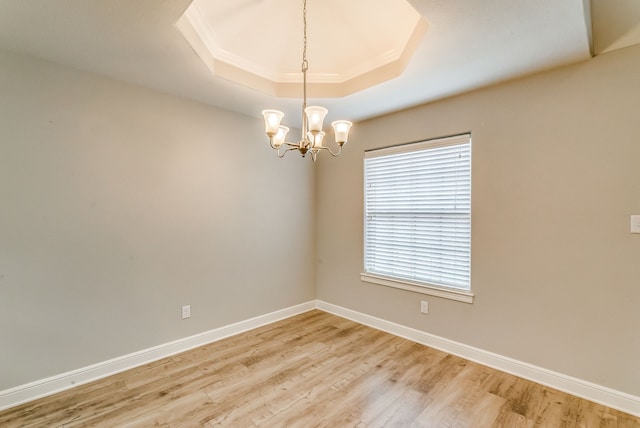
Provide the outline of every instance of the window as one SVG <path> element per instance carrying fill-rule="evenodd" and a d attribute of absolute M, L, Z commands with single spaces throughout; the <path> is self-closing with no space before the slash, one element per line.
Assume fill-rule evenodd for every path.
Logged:
<path fill-rule="evenodd" d="M 470 290 L 471 182 L 471 134 L 455 136 L 364 152 L 364 197 L 365 201 L 364 238 L 364 271 L 361 275 L 362 280 L 471 303 L 473 297 Z"/>

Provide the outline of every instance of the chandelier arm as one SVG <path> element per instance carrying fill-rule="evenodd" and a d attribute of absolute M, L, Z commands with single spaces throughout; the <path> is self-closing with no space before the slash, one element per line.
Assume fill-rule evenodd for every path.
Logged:
<path fill-rule="evenodd" d="M 329 152 L 333 157 L 336 157 L 340 155 L 342 151 L 342 146 L 339 146 L 338 150 L 337 152 L 333 152 L 329 147 L 325 147 L 324 146 L 316 148 L 317 151 L 321 150 L 325 150 Z"/>
<path fill-rule="evenodd" d="M 278 157 L 279 158 L 283 158 L 287 152 L 294 150 L 297 150 L 297 147 L 291 147 L 293 148 L 289 148 L 282 152 L 278 149 L 276 153 Z"/>
<path fill-rule="evenodd" d="M 270 141 L 269 141 L 271 148 L 275 150 L 279 150 L 280 148 L 280 146 L 275 146 L 273 143 L 273 138 L 270 138 Z M 287 146 L 297 148 L 299 144 L 295 144 L 288 142 L 281 143 Z"/>

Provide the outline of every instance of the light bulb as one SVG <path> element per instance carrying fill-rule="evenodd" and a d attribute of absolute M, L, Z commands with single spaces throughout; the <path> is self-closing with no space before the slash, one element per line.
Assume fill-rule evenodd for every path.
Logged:
<path fill-rule="evenodd" d="M 332 122 L 332 126 L 334 130 L 335 137 L 335 141 L 341 146 L 347 142 L 349 132 L 353 124 L 349 121 L 343 120 L 339 120 Z"/>
<path fill-rule="evenodd" d="M 305 108 L 305 113 L 307 117 L 310 132 L 315 133 L 322 131 L 323 123 L 325 117 L 328 112 L 326 108 L 319 106 L 310 106 Z"/>
<path fill-rule="evenodd" d="M 325 135 L 325 132 L 321 131 L 314 136 L 312 132 L 308 132 L 307 134 L 307 138 L 312 142 L 312 147 L 315 148 L 319 148 L 323 147 L 322 145 L 323 139 Z"/>
<path fill-rule="evenodd" d="M 285 115 L 281 111 L 273 110 L 263 110 L 262 113 L 264 117 L 265 123 L 265 130 L 268 136 L 272 137 L 278 132 L 278 128 L 282 119 Z"/>
<path fill-rule="evenodd" d="M 273 137 L 273 145 L 275 148 L 279 148 L 285 141 L 287 133 L 289 132 L 289 128 L 285 126 L 279 126 L 277 131 L 276 133 Z"/>

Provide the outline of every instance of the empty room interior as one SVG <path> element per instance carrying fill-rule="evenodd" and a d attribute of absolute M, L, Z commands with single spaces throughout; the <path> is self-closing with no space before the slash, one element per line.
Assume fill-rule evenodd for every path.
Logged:
<path fill-rule="evenodd" d="M 640 3 L 635 0 L 348 0 L 40 0 L 3 0 L 0 9 L 0 426 L 463 427 L 640 427 Z"/>

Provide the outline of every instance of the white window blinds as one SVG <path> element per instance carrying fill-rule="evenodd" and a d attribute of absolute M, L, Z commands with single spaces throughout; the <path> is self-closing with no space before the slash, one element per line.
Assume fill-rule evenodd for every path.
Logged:
<path fill-rule="evenodd" d="M 470 290 L 471 184 L 471 134 L 457 136 L 365 152 L 364 166 L 365 204 L 365 240 L 364 247 L 365 273 L 420 283 L 463 290 Z"/>

